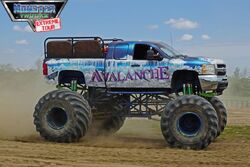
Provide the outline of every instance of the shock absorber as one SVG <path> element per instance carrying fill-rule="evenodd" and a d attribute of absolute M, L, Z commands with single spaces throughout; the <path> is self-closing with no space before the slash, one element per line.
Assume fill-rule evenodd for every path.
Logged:
<path fill-rule="evenodd" d="M 71 82 L 70 89 L 73 91 L 77 91 L 77 80 L 72 80 Z"/>
<path fill-rule="evenodd" d="M 186 95 L 187 94 L 186 89 L 186 84 L 183 84 L 183 95 Z"/>
<path fill-rule="evenodd" d="M 193 89 L 192 84 L 188 84 L 188 94 L 191 95 L 193 94 Z"/>
<path fill-rule="evenodd" d="M 183 95 L 192 95 L 193 93 L 193 89 L 192 84 L 183 84 Z"/>

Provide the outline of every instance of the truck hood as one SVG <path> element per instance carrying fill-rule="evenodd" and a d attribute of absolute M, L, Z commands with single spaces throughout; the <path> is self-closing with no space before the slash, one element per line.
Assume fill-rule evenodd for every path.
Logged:
<path fill-rule="evenodd" d="M 224 61 L 220 59 L 209 58 L 201 57 L 187 57 L 183 59 L 186 61 L 195 61 L 203 63 L 212 64 L 224 64 Z"/>
<path fill-rule="evenodd" d="M 181 57 L 171 59 L 170 62 L 170 63 L 177 64 L 192 65 L 192 66 L 197 65 L 195 66 L 200 66 L 204 64 L 224 64 L 223 60 L 210 58 L 200 57 L 192 57 L 187 56 L 180 58 Z"/>

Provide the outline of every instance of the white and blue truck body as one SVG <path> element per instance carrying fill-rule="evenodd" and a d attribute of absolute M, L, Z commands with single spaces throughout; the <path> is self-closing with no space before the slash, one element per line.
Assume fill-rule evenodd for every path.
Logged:
<path fill-rule="evenodd" d="M 115 41 L 108 44 L 106 53 L 101 53 L 101 42 L 100 45 L 100 50 L 99 54 L 103 56 L 96 56 L 96 58 L 92 58 L 90 54 L 87 58 L 74 58 L 74 52 L 70 58 L 63 58 L 57 59 L 53 58 L 53 55 L 48 55 L 44 62 L 44 66 L 46 66 L 46 79 L 57 84 L 58 81 L 65 71 L 78 72 L 84 77 L 84 84 L 89 87 L 96 87 L 112 89 L 120 89 L 122 93 L 124 89 L 136 88 L 155 89 L 159 88 L 162 89 L 173 89 L 177 85 L 173 85 L 174 76 L 180 72 L 193 73 L 197 75 L 196 86 L 200 86 L 201 90 L 206 91 L 213 91 L 221 94 L 228 84 L 226 72 L 226 65 L 221 60 L 199 57 L 188 57 L 179 53 L 166 44 L 159 42 L 125 41 Z M 159 59 L 147 59 L 147 52 L 150 48 L 159 54 Z M 67 41 L 62 41 L 66 43 L 71 43 Z M 182 84 L 177 86 L 182 87 Z"/>

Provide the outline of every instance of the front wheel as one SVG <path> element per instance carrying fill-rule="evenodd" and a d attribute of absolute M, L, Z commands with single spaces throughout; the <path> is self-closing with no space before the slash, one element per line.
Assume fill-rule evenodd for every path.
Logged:
<path fill-rule="evenodd" d="M 218 128 L 217 130 L 218 132 L 216 137 L 218 137 L 224 130 L 226 126 L 227 122 L 227 111 L 224 105 L 219 98 L 215 97 L 213 97 L 208 101 L 211 103 L 215 110 L 217 114 L 218 120 Z"/>
<path fill-rule="evenodd" d="M 205 148 L 213 141 L 217 134 L 218 119 L 215 111 L 212 105 L 205 99 L 194 95 L 188 96 L 181 96 L 167 104 L 165 111 L 162 113 L 161 122 L 161 128 L 163 136 L 170 146 L 175 147 L 187 149 L 189 148 L 194 149 L 201 149 Z"/>

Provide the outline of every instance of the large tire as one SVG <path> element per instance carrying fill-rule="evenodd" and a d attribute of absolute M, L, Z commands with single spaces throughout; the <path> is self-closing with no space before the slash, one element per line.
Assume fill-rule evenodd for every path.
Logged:
<path fill-rule="evenodd" d="M 98 96 L 103 98 L 100 100 L 104 102 L 99 104 L 95 105 L 95 110 L 93 110 L 93 123 L 90 129 L 91 129 L 89 133 L 91 136 L 110 135 L 114 134 L 115 133 L 120 130 L 124 123 L 126 118 L 124 115 L 126 115 L 129 111 L 129 106 L 127 105 L 130 101 L 130 96 L 128 95 L 119 95 L 121 96 L 113 95 L 114 96 L 107 95 L 105 91 L 97 89 L 95 93 L 96 93 L 95 96 Z M 91 96 L 91 91 L 90 94 Z"/>
<path fill-rule="evenodd" d="M 218 126 L 217 133 L 217 137 L 223 132 L 226 126 L 227 122 L 227 111 L 224 105 L 220 100 L 220 99 L 216 97 L 212 97 L 209 101 L 211 103 L 215 110 L 217 114 L 218 120 Z"/>
<path fill-rule="evenodd" d="M 36 129 L 40 134 L 44 138 L 49 141 L 56 142 L 63 142 L 67 143 L 72 142 L 76 142 L 87 133 L 88 130 L 92 121 L 92 116 L 91 109 L 87 101 L 80 95 L 75 92 L 70 91 L 66 90 L 56 90 L 47 94 L 39 100 L 35 108 L 34 117 L 34 122 Z"/>
<path fill-rule="evenodd" d="M 111 135 L 115 133 L 120 130 L 120 128 L 124 125 L 125 119 L 125 117 L 121 116 L 112 116 L 112 117 L 102 120 L 94 120 L 92 125 L 90 134 L 93 135 L 97 136 L 102 135 Z"/>
<path fill-rule="evenodd" d="M 165 110 L 162 114 L 161 121 L 161 128 L 163 136 L 170 146 L 179 148 L 190 149 L 203 149 L 207 147 L 214 139 L 216 137 L 217 133 L 218 120 L 216 112 L 212 106 L 208 101 L 203 98 L 193 95 L 188 96 L 181 96 L 176 99 L 168 103 Z"/>

